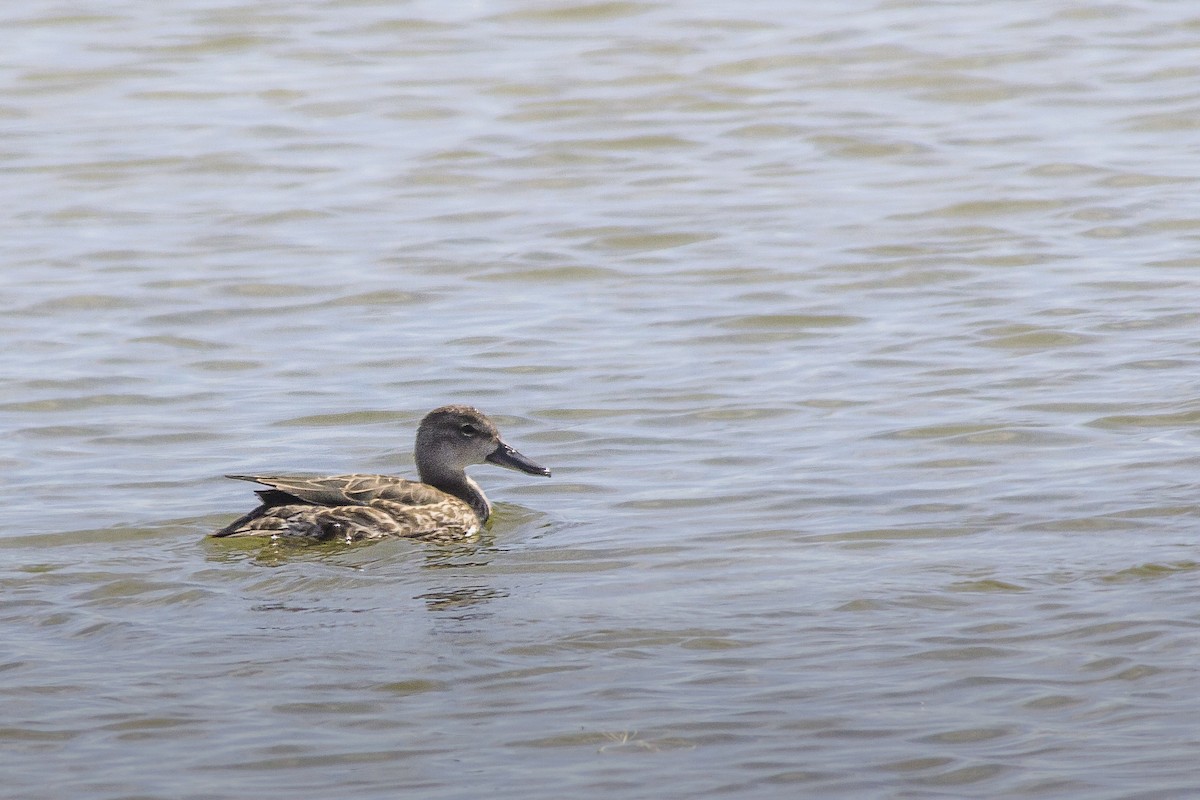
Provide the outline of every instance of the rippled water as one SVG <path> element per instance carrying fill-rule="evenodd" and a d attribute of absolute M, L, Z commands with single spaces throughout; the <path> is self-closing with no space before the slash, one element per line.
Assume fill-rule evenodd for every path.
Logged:
<path fill-rule="evenodd" d="M 80 4 L 4 10 L 0 126 L 4 356 L 0 356 L 0 453 L 8 499 L 1 535 L 0 764 L 9 796 L 26 798 L 545 797 L 1194 797 L 1200 571 L 1195 542 L 1200 406 L 1199 16 L 1187 3 L 919 3 L 337 2 L 291 4 Z M 411 434 L 423 413 L 444 402 L 472 402 L 493 413 L 514 446 L 555 470 L 551 481 L 478 467 L 498 515 L 480 542 L 449 548 L 410 542 L 300 548 L 203 538 L 250 506 L 249 487 L 220 476 L 258 470 L 411 472 Z"/>

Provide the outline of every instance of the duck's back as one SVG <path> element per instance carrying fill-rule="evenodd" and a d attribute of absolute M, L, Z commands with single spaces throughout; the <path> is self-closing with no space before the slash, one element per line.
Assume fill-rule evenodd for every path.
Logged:
<path fill-rule="evenodd" d="M 466 502 L 426 484 L 386 475 L 351 474 L 319 477 L 288 475 L 266 476 L 231 475 L 227 477 L 255 482 L 271 487 L 257 492 L 261 500 L 260 506 L 213 535 L 219 537 L 252 536 L 277 536 L 324 540 L 333 539 L 348 541 L 389 537 L 453 539 L 468 537 L 480 531 L 480 519 Z"/>

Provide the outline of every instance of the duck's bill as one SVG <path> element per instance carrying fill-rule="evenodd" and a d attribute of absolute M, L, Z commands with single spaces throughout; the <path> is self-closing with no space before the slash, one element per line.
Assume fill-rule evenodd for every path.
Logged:
<path fill-rule="evenodd" d="M 517 470 L 528 474 L 548 477 L 552 476 L 550 470 L 538 464 L 501 441 L 498 447 L 485 459 L 490 463 L 507 468 Z"/>

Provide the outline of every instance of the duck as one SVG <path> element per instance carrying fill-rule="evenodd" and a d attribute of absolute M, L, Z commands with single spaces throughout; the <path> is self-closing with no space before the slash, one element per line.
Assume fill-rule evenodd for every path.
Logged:
<path fill-rule="evenodd" d="M 446 405 L 427 413 L 418 426 L 414 453 L 419 482 L 391 475 L 353 474 L 327 476 L 285 475 L 226 475 L 231 479 L 254 482 L 269 488 L 256 490 L 260 505 L 213 534 L 214 538 L 253 537 L 294 540 L 351 542 L 396 537 L 443 541 L 468 539 L 479 533 L 491 516 L 492 506 L 480 486 L 464 472 L 468 466 L 488 463 L 537 476 L 550 477 L 552 472 L 505 443 L 496 425 L 480 410 L 466 405 Z"/>

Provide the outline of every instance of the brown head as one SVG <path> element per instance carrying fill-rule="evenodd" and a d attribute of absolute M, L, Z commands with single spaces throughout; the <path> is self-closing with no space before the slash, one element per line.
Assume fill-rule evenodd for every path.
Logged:
<path fill-rule="evenodd" d="M 520 453 L 504 442 L 495 424 L 485 415 L 473 407 L 461 405 L 450 405 L 436 409 L 425 416 L 418 428 L 415 451 L 416 466 L 423 482 L 438 485 L 448 479 L 461 478 L 466 467 L 487 462 L 533 475 L 550 477 L 550 471 Z"/>

